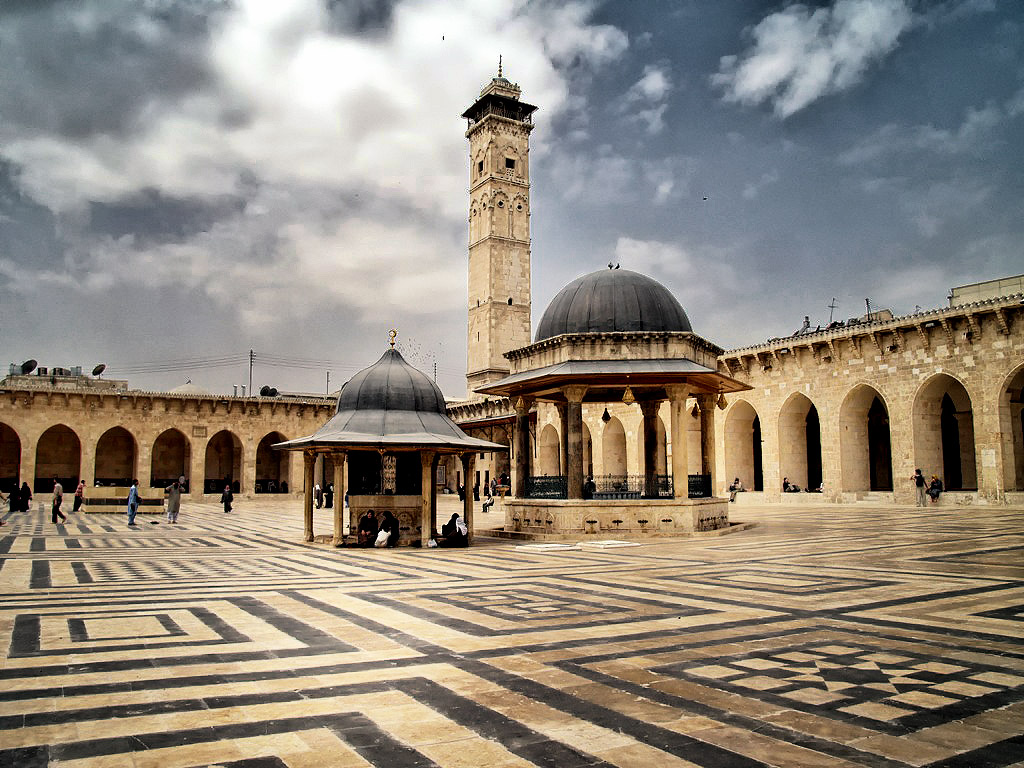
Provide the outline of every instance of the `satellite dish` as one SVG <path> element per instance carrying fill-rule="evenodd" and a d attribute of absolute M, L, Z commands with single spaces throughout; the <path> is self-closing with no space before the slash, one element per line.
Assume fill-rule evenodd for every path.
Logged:
<path fill-rule="evenodd" d="M 34 370 L 35 370 L 38 364 L 35 359 L 30 359 L 22 363 L 21 367 L 22 375 L 30 374 Z"/>
<path fill-rule="evenodd" d="M 93 377 L 98 377 L 104 372 L 106 368 L 106 364 L 98 364 L 93 368 L 92 373 Z"/>

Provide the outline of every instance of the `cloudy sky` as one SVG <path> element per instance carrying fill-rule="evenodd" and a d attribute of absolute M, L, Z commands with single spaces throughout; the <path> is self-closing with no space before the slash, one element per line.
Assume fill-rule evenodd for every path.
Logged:
<path fill-rule="evenodd" d="M 447 395 L 464 394 L 468 153 L 461 114 L 496 71 L 498 55 L 537 111 L 531 158 L 534 323 L 563 284 L 612 260 L 655 277 L 677 294 L 698 333 L 729 349 L 795 331 L 805 315 L 824 325 L 834 296 L 837 319 L 863 314 L 865 300 L 900 313 L 944 305 L 950 286 L 1024 272 L 1024 5 L 1014 0 L 840 0 L 802 4 L 747 0 L 519 1 L 475 0 L 6 0 L 0 6 L 0 348 L 9 363 L 36 357 L 42 365 L 109 365 L 110 374 L 145 388 L 168 388 L 187 380 L 223 393 L 248 380 L 248 351 L 255 350 L 253 385 L 322 392 L 378 358 L 395 326 L 408 357 L 436 375 Z"/>

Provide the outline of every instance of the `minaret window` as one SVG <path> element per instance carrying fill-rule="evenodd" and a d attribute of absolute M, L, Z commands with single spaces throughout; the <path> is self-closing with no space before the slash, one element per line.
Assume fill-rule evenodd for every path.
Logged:
<path fill-rule="evenodd" d="M 478 175 L 482 175 L 483 171 L 483 161 L 478 161 L 477 166 L 477 171 Z"/>
<path fill-rule="evenodd" d="M 509 158 L 505 157 L 505 168 L 509 170 L 514 170 L 515 166 L 515 161 L 513 158 Z"/>
<path fill-rule="evenodd" d="M 497 204 L 499 208 L 503 208 L 504 206 L 504 205 L 503 201 L 498 201 L 498 203 Z"/>

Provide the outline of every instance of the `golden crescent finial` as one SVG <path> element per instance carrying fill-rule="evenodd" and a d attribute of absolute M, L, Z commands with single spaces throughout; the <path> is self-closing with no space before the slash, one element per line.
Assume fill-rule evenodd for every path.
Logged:
<path fill-rule="evenodd" d="M 500 53 L 499 55 L 498 77 L 501 78 L 502 76 L 502 56 Z"/>
<path fill-rule="evenodd" d="M 396 338 L 398 334 L 397 329 L 392 329 L 387 332 L 390 338 L 390 345 L 392 349 L 395 347 L 396 342 Z"/>

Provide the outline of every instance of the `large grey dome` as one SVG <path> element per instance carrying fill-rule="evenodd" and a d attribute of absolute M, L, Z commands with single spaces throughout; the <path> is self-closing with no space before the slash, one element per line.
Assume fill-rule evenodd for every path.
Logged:
<path fill-rule="evenodd" d="M 407 363 L 396 349 L 392 348 L 387 350 L 378 362 L 354 375 L 343 387 L 338 398 L 336 413 L 347 411 L 402 411 L 446 413 L 445 399 L 439 387 L 425 374 Z"/>
<path fill-rule="evenodd" d="M 651 278 L 633 271 L 617 269 L 605 269 L 585 275 L 571 282 L 556 295 L 543 314 L 535 338 L 537 342 L 563 334 L 602 332 L 644 331 L 692 331 L 692 326 L 682 306 L 666 288 Z"/>

